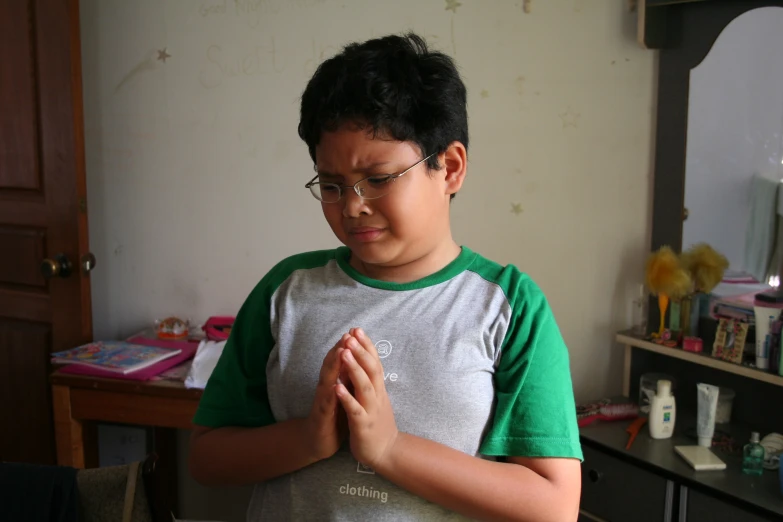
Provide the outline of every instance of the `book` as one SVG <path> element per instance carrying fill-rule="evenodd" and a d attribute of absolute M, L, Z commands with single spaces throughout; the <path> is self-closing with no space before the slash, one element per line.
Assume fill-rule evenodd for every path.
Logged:
<path fill-rule="evenodd" d="M 123 341 L 109 341 L 107 342 L 93 342 L 72 349 L 51 354 L 51 362 L 55 364 L 80 364 L 122 374 L 127 374 L 142 369 L 179 354 L 182 349 L 172 349 L 136 344 Z"/>
<path fill-rule="evenodd" d="M 708 470 L 723 470 L 727 468 L 726 463 L 719 458 L 708 448 L 699 446 L 675 446 L 674 449 L 687 463 L 697 471 Z"/>
<path fill-rule="evenodd" d="M 752 311 L 749 312 L 743 308 L 724 303 L 718 302 L 712 307 L 712 316 L 715 318 L 726 318 L 738 320 L 751 324 L 755 324 L 755 317 Z"/>

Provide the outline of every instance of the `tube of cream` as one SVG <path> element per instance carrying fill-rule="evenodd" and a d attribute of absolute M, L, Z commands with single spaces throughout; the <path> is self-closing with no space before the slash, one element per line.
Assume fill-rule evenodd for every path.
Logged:
<path fill-rule="evenodd" d="M 700 383 L 696 385 L 697 400 L 696 429 L 696 434 L 699 438 L 699 445 L 708 448 L 712 446 L 712 436 L 715 431 L 715 414 L 718 408 L 718 395 L 721 389 L 710 384 Z"/>
<path fill-rule="evenodd" d="M 712 439 L 714 432 L 717 405 L 719 393 L 719 387 L 707 384 L 699 383 L 697 386 L 697 426 L 698 446 L 711 447 Z"/>
<path fill-rule="evenodd" d="M 769 332 L 770 317 L 775 318 L 779 316 L 783 307 L 783 302 L 767 301 L 758 298 L 764 294 L 756 294 L 756 298 L 754 302 L 755 325 L 756 345 L 756 368 L 766 370 L 769 368 L 769 351 L 765 344 L 766 337 Z"/>

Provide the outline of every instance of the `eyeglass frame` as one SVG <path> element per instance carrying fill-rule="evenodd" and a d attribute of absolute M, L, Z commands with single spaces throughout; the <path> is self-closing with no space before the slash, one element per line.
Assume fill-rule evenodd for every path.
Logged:
<path fill-rule="evenodd" d="M 339 202 L 345 194 L 345 190 L 350 186 L 359 197 L 363 199 L 379 199 L 389 194 L 388 192 L 377 197 L 371 198 L 364 197 L 356 186 L 368 179 L 379 176 L 380 175 L 371 175 L 361 179 L 352 185 L 341 185 L 337 183 L 327 182 L 318 182 L 316 180 L 320 174 L 315 174 L 317 175 L 305 185 L 305 188 L 309 189 L 314 198 L 320 202 L 329 204 Z M 312 193 L 311 187 L 318 184 L 325 184 L 337 186 L 340 194 L 337 200 L 328 202 L 321 200 Z M 380 176 L 387 176 L 389 182 L 396 180 L 437 154 L 438 153 L 433 153 L 425 157 L 400 173 Z"/>

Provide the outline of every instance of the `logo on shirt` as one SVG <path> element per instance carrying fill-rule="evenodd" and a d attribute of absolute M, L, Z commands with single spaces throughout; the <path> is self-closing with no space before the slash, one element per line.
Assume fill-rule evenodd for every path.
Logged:
<path fill-rule="evenodd" d="M 357 462 L 357 472 L 360 473 L 370 474 L 374 475 L 375 471 L 370 467 L 365 465 L 360 462 Z"/>
<path fill-rule="evenodd" d="M 390 342 L 386 340 L 379 340 L 375 345 L 377 351 L 380 358 L 385 358 L 392 353 L 392 346 Z"/>
<path fill-rule="evenodd" d="M 377 490 L 372 487 L 360 486 L 351 486 L 349 482 L 339 486 L 339 494 L 357 497 L 362 497 L 380 501 L 382 503 L 386 503 L 388 500 L 388 493 L 385 491 Z"/>

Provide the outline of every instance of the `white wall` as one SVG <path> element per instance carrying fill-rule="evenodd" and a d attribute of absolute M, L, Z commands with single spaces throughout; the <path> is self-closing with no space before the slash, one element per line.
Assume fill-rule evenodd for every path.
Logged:
<path fill-rule="evenodd" d="M 587 399 L 620 392 L 621 356 L 612 334 L 629 323 L 628 303 L 636 293 L 649 245 L 654 53 L 636 47 L 635 18 L 624 1 L 551 0 L 526 2 L 505 0 L 462 0 L 454 14 L 443 0 L 389 2 L 354 0 L 133 0 L 81 0 L 90 242 L 99 264 L 92 278 L 95 338 L 123 337 L 163 315 L 180 314 L 200 320 L 212 314 L 235 313 L 252 286 L 276 261 L 291 253 L 336 245 L 314 201 L 303 187 L 312 167 L 305 148 L 296 135 L 299 95 L 318 61 L 347 42 L 412 28 L 456 58 L 468 87 L 471 142 L 468 180 L 453 205 L 453 230 L 458 241 L 499 262 L 515 264 L 533 276 L 547 293 L 570 349 L 576 398 Z M 220 494 L 209 495 L 187 481 L 183 490 L 187 516 L 217 516 L 231 508 Z M 156 50 L 166 46 L 172 58 L 158 62 Z"/>
<path fill-rule="evenodd" d="M 761 174 L 778 180 L 783 177 L 783 66 L 780 56 L 783 45 L 783 8 L 769 7 L 748 12 L 732 21 L 720 35 L 707 56 L 690 74 L 690 86 L 686 162 L 685 207 L 689 209 L 689 216 L 683 227 L 683 249 L 700 242 L 708 243 L 728 257 L 732 270 L 744 270 L 746 232 L 750 208 L 750 188 L 752 175 Z"/>

